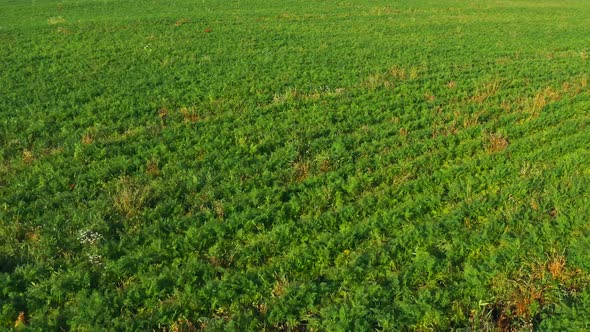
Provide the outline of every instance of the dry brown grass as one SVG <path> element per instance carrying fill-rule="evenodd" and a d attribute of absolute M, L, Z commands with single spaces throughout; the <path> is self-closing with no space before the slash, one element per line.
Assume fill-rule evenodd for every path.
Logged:
<path fill-rule="evenodd" d="M 433 124 L 432 129 L 432 138 L 435 138 L 441 136 L 443 137 L 456 134 L 460 131 L 457 128 L 457 122 L 458 121 L 454 120 L 449 123 L 437 123 Z"/>
<path fill-rule="evenodd" d="M 533 118 L 537 117 L 549 104 L 562 100 L 566 96 L 574 97 L 587 91 L 588 79 L 586 75 L 565 81 L 555 87 L 551 86 L 546 87 L 539 90 L 532 96 L 523 96 L 509 102 L 504 100 L 501 105 L 501 108 L 506 111 L 512 111 L 516 110 L 521 111 Z"/>
<path fill-rule="evenodd" d="M 146 169 L 146 173 L 153 176 L 158 176 L 160 173 L 159 162 L 157 159 L 153 158 L 151 158 L 151 159 L 147 161 Z"/>
<path fill-rule="evenodd" d="M 392 89 L 396 87 L 396 84 L 402 81 L 413 80 L 418 78 L 418 67 L 412 67 L 409 69 L 401 67 L 397 65 L 392 65 L 387 71 L 383 72 L 375 73 L 370 75 L 364 80 L 362 84 L 366 87 L 372 90 L 383 87 L 388 89 Z"/>
<path fill-rule="evenodd" d="M 561 93 L 555 90 L 551 87 L 548 87 L 537 93 L 533 98 L 532 103 L 530 108 L 530 112 L 534 115 L 538 115 L 543 108 L 550 103 L 557 101 L 561 99 Z"/>
<path fill-rule="evenodd" d="M 295 172 L 295 180 L 299 182 L 303 181 L 308 178 L 311 168 L 311 163 L 308 161 L 298 161 L 293 164 L 293 168 Z"/>
<path fill-rule="evenodd" d="M 530 330 L 533 326 L 534 321 L 539 309 L 551 304 L 553 301 L 555 288 L 548 284 L 543 282 L 543 269 L 535 266 L 527 275 L 524 271 L 519 271 L 517 279 L 508 279 L 503 275 L 498 277 L 493 280 L 494 287 L 503 293 L 501 300 L 494 304 L 496 313 L 495 324 L 499 331 L 503 331 Z"/>
<path fill-rule="evenodd" d="M 479 118 L 481 114 L 481 112 L 478 112 L 467 115 L 463 120 L 463 127 L 466 128 L 474 126 L 477 126 L 479 123 Z"/>
<path fill-rule="evenodd" d="M 51 17 L 47 19 L 47 23 L 50 25 L 53 25 L 65 23 L 66 21 L 63 17 L 59 16 L 55 17 Z"/>
<path fill-rule="evenodd" d="M 56 32 L 66 35 L 72 34 L 70 30 L 60 26 L 61 27 L 57 27 Z"/>
<path fill-rule="evenodd" d="M 194 332 L 200 330 L 200 328 L 197 328 L 192 322 L 187 319 L 179 319 L 174 323 L 172 324 L 168 330 L 164 330 L 164 332 Z"/>
<path fill-rule="evenodd" d="M 272 106 L 281 105 L 289 102 L 298 101 L 317 101 L 325 97 L 333 97 L 341 95 L 346 92 L 346 88 L 325 89 L 317 90 L 306 92 L 298 90 L 293 88 L 288 88 L 285 92 L 281 93 L 275 93 L 273 96 Z"/>
<path fill-rule="evenodd" d="M 183 25 L 191 22 L 192 21 L 188 18 L 182 18 L 178 20 L 177 20 L 174 25 L 177 27 L 179 27 Z"/>
<path fill-rule="evenodd" d="M 532 209 L 536 211 L 539 209 L 539 203 L 536 198 L 531 197 L 530 201 L 530 205 L 531 209 Z"/>
<path fill-rule="evenodd" d="M 258 312 L 262 315 L 266 315 L 266 314 L 268 311 L 268 305 L 265 303 L 261 303 L 256 306 Z"/>
<path fill-rule="evenodd" d="M 158 117 L 160 120 L 160 124 L 163 128 L 164 127 L 167 125 L 168 117 L 170 113 L 168 109 L 169 108 L 163 107 L 158 110 Z"/>
<path fill-rule="evenodd" d="M 128 176 L 123 176 L 115 181 L 115 190 L 113 194 L 113 205 L 116 211 L 129 218 L 139 215 L 144 207 L 149 196 L 149 188 L 141 185 L 134 179 Z"/>
<path fill-rule="evenodd" d="M 279 277 L 277 277 L 274 286 L 272 290 L 272 296 L 275 297 L 280 297 L 286 294 L 287 289 L 289 285 L 289 281 L 283 276 Z"/>
<path fill-rule="evenodd" d="M 558 301 L 563 291 L 574 293 L 588 283 L 588 274 L 579 269 L 568 266 L 565 255 L 552 252 L 545 261 L 522 264 L 522 268 L 510 278 L 505 275 L 499 275 L 492 280 L 493 288 L 500 292 L 502 299 L 494 305 L 497 312 L 496 325 L 503 331 L 512 331 L 524 329 L 530 329 L 534 327 L 534 322 L 545 308 L 549 308 L 552 304 Z"/>
<path fill-rule="evenodd" d="M 322 172 L 326 172 L 330 170 L 331 168 L 331 164 L 329 159 L 327 158 L 323 158 L 319 163 L 319 170 Z"/>
<path fill-rule="evenodd" d="M 14 327 L 19 329 L 24 327 L 26 326 L 26 322 L 25 313 L 23 312 L 19 312 L 19 314 L 15 322 Z"/>
<path fill-rule="evenodd" d="M 276 104 L 282 104 L 293 101 L 297 97 L 299 93 L 296 89 L 288 89 L 283 93 L 278 93 L 274 94 L 273 99 L 273 103 Z"/>
<path fill-rule="evenodd" d="M 509 101 L 505 100 L 503 100 L 500 105 L 500 107 L 503 111 L 508 112 L 512 111 L 514 107 Z"/>
<path fill-rule="evenodd" d="M 281 14 L 277 15 L 277 19 L 291 19 L 296 18 L 296 16 L 292 14 L 286 12 L 284 13 L 279 13 Z"/>
<path fill-rule="evenodd" d="M 393 65 L 388 71 L 389 75 L 394 78 L 398 80 L 406 80 L 407 76 L 408 76 L 405 69 L 400 67 L 396 65 Z"/>
<path fill-rule="evenodd" d="M 25 149 L 22 154 L 22 159 L 25 164 L 31 164 L 35 159 L 33 152 L 27 149 Z"/>
<path fill-rule="evenodd" d="M 31 229 L 25 233 L 25 237 L 28 241 L 33 242 L 38 242 L 40 239 L 40 235 L 39 230 L 40 232 L 40 227 L 36 227 Z"/>
<path fill-rule="evenodd" d="M 199 114 L 195 108 L 193 107 L 181 107 L 179 111 L 182 115 L 185 123 L 194 123 L 200 120 L 201 118 Z"/>
<path fill-rule="evenodd" d="M 509 144 L 509 140 L 502 135 L 498 133 L 494 134 L 492 134 L 488 136 L 488 147 L 487 145 L 488 152 L 493 153 L 504 151 L 508 146 Z"/>
<path fill-rule="evenodd" d="M 536 283 L 518 282 L 516 288 L 513 292 L 511 298 L 514 312 L 512 314 L 528 322 L 532 319 L 531 315 L 532 315 L 531 309 L 534 304 L 545 305 L 550 302 L 549 297 L 551 297 L 546 294 L 553 289 L 548 285 L 542 286 Z"/>
<path fill-rule="evenodd" d="M 410 80 L 414 80 L 418 78 L 419 77 L 418 68 L 414 67 L 413 66 L 410 70 L 409 77 Z"/>
<path fill-rule="evenodd" d="M 89 145 L 93 143 L 94 141 L 94 135 L 91 133 L 86 133 L 82 136 L 81 140 L 82 144 L 87 145 Z"/>
<path fill-rule="evenodd" d="M 164 120 L 168 117 L 169 113 L 169 111 L 165 106 L 158 111 L 158 115 L 160 119 Z"/>
<path fill-rule="evenodd" d="M 394 82 L 388 76 L 388 75 L 381 73 L 377 73 L 371 75 L 365 80 L 364 85 L 371 90 L 374 90 L 381 87 L 390 88 L 394 88 L 395 86 Z"/>
<path fill-rule="evenodd" d="M 501 82 L 497 80 L 495 80 L 485 84 L 477 90 L 473 96 L 471 97 L 471 101 L 475 103 L 482 103 L 489 98 L 497 94 L 501 86 Z"/>
<path fill-rule="evenodd" d="M 565 277 L 566 275 L 566 268 L 565 270 L 566 262 L 566 258 L 562 255 L 555 255 L 554 257 L 550 258 L 549 262 L 547 264 L 547 268 L 550 273 L 554 279 L 559 280 Z"/>
<path fill-rule="evenodd" d="M 588 78 L 586 77 L 584 77 L 580 79 L 580 87 L 582 88 L 586 88 L 588 85 Z"/>

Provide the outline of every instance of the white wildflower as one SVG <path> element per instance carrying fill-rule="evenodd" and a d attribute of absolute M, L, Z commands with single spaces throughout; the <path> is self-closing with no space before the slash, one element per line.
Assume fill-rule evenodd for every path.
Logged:
<path fill-rule="evenodd" d="M 95 231 L 89 230 L 82 230 L 79 235 L 78 238 L 81 244 L 85 244 L 92 245 L 96 244 L 102 239 L 102 235 L 99 233 Z"/>

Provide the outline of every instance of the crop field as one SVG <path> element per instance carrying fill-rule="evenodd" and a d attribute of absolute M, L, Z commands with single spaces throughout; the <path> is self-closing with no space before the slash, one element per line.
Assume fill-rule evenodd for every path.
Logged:
<path fill-rule="evenodd" d="M 95 0 L 0 0 L 0 330 L 53 331 L 279 331 L 508 331 L 590 330 L 590 1 L 579 0 Z"/>

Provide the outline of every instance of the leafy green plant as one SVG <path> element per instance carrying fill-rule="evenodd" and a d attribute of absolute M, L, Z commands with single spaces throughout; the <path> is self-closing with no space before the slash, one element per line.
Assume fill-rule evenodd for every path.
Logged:
<path fill-rule="evenodd" d="M 587 150 L 590 101 L 587 40 L 589 3 L 577 1 L 419 1 L 280 2 L 248 1 L 48 1 L 0 3 L 0 220 L 0 329 L 145 331 L 249 330 L 588 330 L 587 313 L 590 304 L 589 273 L 590 154 Z"/>

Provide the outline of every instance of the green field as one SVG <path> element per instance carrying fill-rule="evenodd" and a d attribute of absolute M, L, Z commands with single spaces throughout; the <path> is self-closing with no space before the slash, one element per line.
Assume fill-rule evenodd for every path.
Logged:
<path fill-rule="evenodd" d="M 0 0 L 0 330 L 61 331 L 252 331 L 403 331 L 590 330 L 590 4 L 587 0 L 307 0 L 62 0 Z"/>

